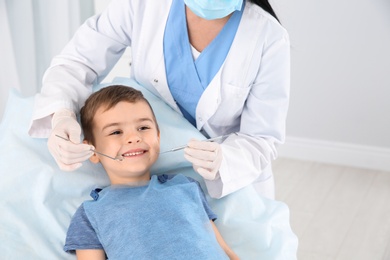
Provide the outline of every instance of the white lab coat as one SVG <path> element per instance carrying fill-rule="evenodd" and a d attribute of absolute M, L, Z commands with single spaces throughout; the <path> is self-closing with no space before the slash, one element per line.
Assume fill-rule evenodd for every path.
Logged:
<path fill-rule="evenodd" d="M 196 110 L 196 120 L 197 128 L 212 137 L 232 132 L 239 132 L 239 136 L 231 136 L 222 144 L 223 160 L 219 173 L 221 177 L 214 181 L 205 181 L 210 195 L 218 198 L 258 181 L 264 181 L 272 176 L 270 164 L 277 155 L 276 146 L 284 142 L 285 136 L 285 124 L 289 98 L 290 62 L 289 41 L 287 32 L 273 17 L 257 6 L 247 2 L 241 22 L 230 50 L 223 65 L 201 97 Z M 172 0 L 113 0 L 106 11 L 89 19 L 80 28 L 61 54 L 54 58 L 50 67 L 45 74 L 41 92 L 36 98 L 31 127 L 29 133 L 35 137 L 48 137 L 51 130 L 50 115 L 62 107 L 78 111 L 91 92 L 91 86 L 104 78 L 122 55 L 126 47 L 131 46 L 132 59 L 131 74 L 136 81 L 160 95 L 165 101 L 179 112 L 167 85 L 163 53 L 163 38 L 165 25 Z"/>

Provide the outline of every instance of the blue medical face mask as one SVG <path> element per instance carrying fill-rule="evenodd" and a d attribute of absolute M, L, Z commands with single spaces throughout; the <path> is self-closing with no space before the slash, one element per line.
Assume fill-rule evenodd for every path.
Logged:
<path fill-rule="evenodd" d="M 243 0 L 184 0 L 184 2 L 191 10 L 194 13 L 198 16 L 208 20 L 212 20 L 222 18 L 227 16 L 233 12 L 237 10 L 241 10 Z"/>

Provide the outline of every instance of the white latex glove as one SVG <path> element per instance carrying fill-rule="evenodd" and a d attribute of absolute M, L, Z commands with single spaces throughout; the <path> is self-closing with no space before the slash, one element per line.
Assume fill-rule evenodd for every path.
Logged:
<path fill-rule="evenodd" d="M 81 128 L 76 119 L 74 112 L 64 109 L 54 113 L 52 120 L 52 131 L 48 140 L 48 148 L 55 160 L 61 170 L 68 171 L 72 171 L 82 166 L 82 162 L 90 158 L 94 154 L 91 150 L 93 146 L 81 143 L 80 144 Z M 69 142 L 56 136 L 57 135 L 70 140 Z"/>
<path fill-rule="evenodd" d="M 209 180 L 215 180 L 220 167 L 222 162 L 222 153 L 221 149 L 220 144 L 214 142 L 200 141 L 193 139 L 188 142 L 187 146 L 184 150 L 184 155 L 187 160 L 192 163 L 195 171 L 201 175 L 204 179 Z"/>

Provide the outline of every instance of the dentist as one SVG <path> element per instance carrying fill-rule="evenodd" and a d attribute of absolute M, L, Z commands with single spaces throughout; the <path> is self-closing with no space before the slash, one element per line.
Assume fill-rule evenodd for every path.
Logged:
<path fill-rule="evenodd" d="M 48 148 L 61 169 L 69 171 L 75 170 L 92 155 L 89 145 L 80 143 L 81 129 L 75 117 L 92 91 L 92 85 L 101 82 L 130 45 L 132 58 L 131 77 L 140 84 L 160 95 L 164 100 L 207 136 L 212 137 L 237 132 L 237 135 L 232 135 L 221 144 L 191 140 L 185 150 L 185 157 L 192 163 L 195 170 L 204 178 L 209 193 L 212 197 L 219 198 L 252 184 L 259 194 L 274 199 L 274 182 L 270 162 L 277 157 L 277 146 L 283 143 L 285 138 L 285 125 L 289 102 L 290 68 L 290 46 L 287 31 L 281 26 L 268 0 L 113 0 L 104 12 L 90 18 L 81 26 L 61 53 L 53 59 L 44 76 L 42 89 L 36 98 L 29 134 L 33 137 L 48 138 Z M 55 137 L 56 134 L 69 137 L 71 143 Z"/>

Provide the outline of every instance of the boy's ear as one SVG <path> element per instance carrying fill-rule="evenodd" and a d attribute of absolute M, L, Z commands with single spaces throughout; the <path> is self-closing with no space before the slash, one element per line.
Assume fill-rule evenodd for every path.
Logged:
<path fill-rule="evenodd" d="M 100 160 L 96 154 L 95 152 L 89 159 L 92 163 L 96 163 L 95 164 L 100 162 Z M 90 144 L 91 146 L 91 143 L 86 140 L 83 140 L 84 145 L 85 144 Z"/>

